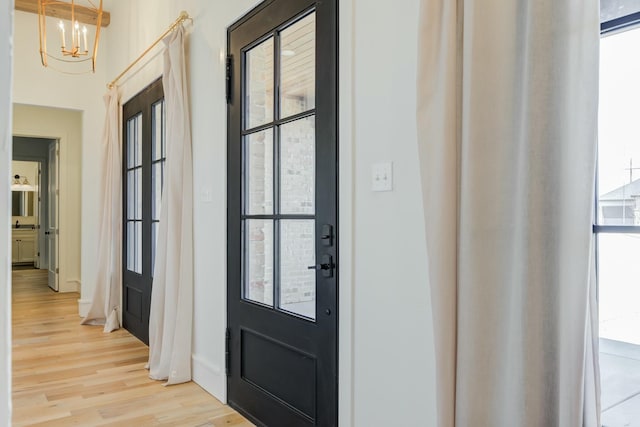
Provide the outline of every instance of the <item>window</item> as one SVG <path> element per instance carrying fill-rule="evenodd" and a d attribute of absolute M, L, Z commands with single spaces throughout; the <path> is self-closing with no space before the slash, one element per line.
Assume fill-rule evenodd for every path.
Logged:
<path fill-rule="evenodd" d="M 640 60 L 636 53 L 640 44 L 640 0 L 603 0 L 601 4 L 602 32 L 600 51 L 600 80 L 598 162 L 598 172 L 596 184 L 596 210 L 594 230 L 596 238 L 598 286 L 602 424 L 608 426 L 635 424 L 640 399 L 637 395 L 637 379 L 640 374 L 640 241 L 640 129 L 638 125 L 640 90 Z"/>
<path fill-rule="evenodd" d="M 600 325 L 600 335 L 604 338 L 640 345 L 640 305 L 631 302 L 640 300 L 640 284 L 633 278 L 640 278 L 640 209 L 640 128 L 637 124 L 640 113 L 640 105 L 637 101 L 640 97 L 640 60 L 633 53 L 640 44 L 640 27 L 603 37 L 601 43 L 599 125 L 596 229 L 598 240 L 598 258 Z"/>

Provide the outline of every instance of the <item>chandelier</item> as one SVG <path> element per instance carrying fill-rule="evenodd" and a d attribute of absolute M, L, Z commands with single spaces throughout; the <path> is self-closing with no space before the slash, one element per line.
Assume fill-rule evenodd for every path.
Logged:
<path fill-rule="evenodd" d="M 43 66 L 52 68 L 58 71 L 69 74 L 81 74 L 89 72 L 95 72 L 97 55 L 102 19 L 102 0 L 72 0 L 68 2 L 56 0 L 38 0 L 40 53 Z"/>

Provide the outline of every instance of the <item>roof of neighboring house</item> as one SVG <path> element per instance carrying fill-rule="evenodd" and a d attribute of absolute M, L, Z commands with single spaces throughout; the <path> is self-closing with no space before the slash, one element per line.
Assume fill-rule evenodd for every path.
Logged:
<path fill-rule="evenodd" d="M 601 196 L 599 200 L 603 201 L 612 200 L 625 200 L 631 199 L 632 196 L 640 196 L 640 179 L 636 179 L 630 183 L 613 190 Z"/>

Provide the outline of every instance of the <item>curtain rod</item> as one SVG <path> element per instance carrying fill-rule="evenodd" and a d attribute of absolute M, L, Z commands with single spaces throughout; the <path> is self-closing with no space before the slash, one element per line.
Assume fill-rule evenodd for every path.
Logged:
<path fill-rule="evenodd" d="M 141 54 L 122 71 L 117 77 L 107 84 L 107 88 L 110 89 L 114 87 L 120 79 L 146 55 L 160 42 L 170 33 L 175 30 L 177 26 L 181 24 L 186 20 L 191 20 L 193 23 L 193 20 L 186 11 L 181 11 L 179 16 L 168 28 L 165 32 L 161 35 Z"/>

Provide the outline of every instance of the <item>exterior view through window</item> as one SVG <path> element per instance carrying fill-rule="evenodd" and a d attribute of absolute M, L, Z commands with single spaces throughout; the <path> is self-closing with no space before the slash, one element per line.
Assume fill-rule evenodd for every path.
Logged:
<path fill-rule="evenodd" d="M 640 103 L 640 57 L 637 53 L 640 46 L 640 27 L 634 26 L 603 35 L 601 40 L 600 63 L 600 90 L 597 193 L 596 198 L 596 224 L 594 228 L 597 237 L 600 347 L 600 361 L 602 385 L 602 425 L 610 427 L 636 425 L 640 417 Z"/>

